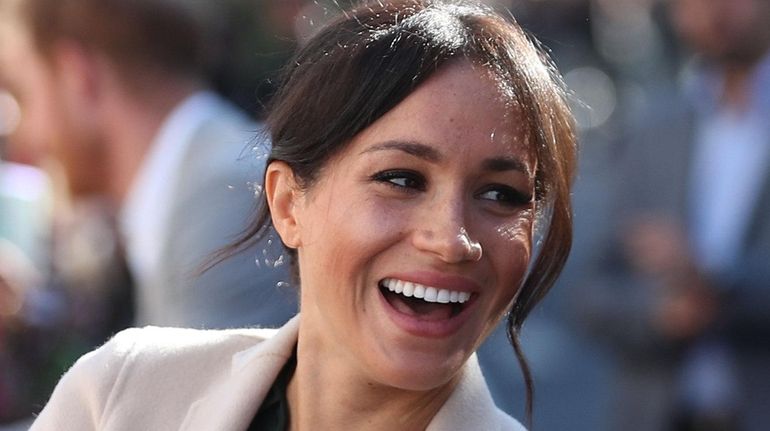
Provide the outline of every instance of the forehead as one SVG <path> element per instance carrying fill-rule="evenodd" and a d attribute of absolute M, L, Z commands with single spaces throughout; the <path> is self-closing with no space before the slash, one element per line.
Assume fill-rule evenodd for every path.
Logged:
<path fill-rule="evenodd" d="M 465 61 L 460 61 L 442 68 L 394 108 L 361 133 L 353 142 L 392 140 L 416 140 L 422 143 L 443 148 L 448 151 L 471 155 L 481 152 L 494 152 L 498 155 L 508 154 L 528 159 L 532 162 L 534 158 L 534 149 L 530 139 L 529 126 L 525 121 L 517 104 L 502 84 L 487 70 Z"/>

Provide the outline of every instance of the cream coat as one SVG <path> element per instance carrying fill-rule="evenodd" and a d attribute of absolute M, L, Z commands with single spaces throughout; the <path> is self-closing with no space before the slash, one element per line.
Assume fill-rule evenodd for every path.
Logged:
<path fill-rule="evenodd" d="M 299 315 L 279 330 L 250 329 L 206 331 L 187 329 L 149 327 L 122 331 L 102 347 L 84 356 L 64 375 L 47 405 L 32 426 L 31 431 L 78 431 L 99 430 L 110 431 L 163 430 L 206 431 L 245 430 L 282 367 L 290 356 L 297 339 L 299 320 Z M 429 425 L 428 431 L 525 430 L 522 426 L 494 405 L 474 355 L 462 370 L 462 378 L 454 392 Z"/>

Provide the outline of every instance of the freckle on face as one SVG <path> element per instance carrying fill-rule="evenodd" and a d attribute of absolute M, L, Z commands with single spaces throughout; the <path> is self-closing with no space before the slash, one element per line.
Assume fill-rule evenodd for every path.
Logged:
<path fill-rule="evenodd" d="M 303 206 L 303 245 L 299 250 L 302 285 L 303 321 L 312 323 L 310 331 L 330 345 L 339 362 L 356 358 L 351 367 L 365 372 L 370 381 L 413 390 L 433 388 L 448 382 L 498 321 L 515 294 L 529 261 L 533 212 L 522 209 L 514 211 L 504 210 L 490 198 L 478 198 L 500 182 L 523 189 L 532 188 L 530 174 L 534 169 L 535 161 L 517 114 L 510 113 L 497 85 L 479 70 L 459 64 L 438 72 L 389 112 L 354 138 L 326 169 L 324 176 L 311 190 Z M 429 338 L 414 335 L 395 324 L 379 284 L 385 277 L 406 276 L 417 272 L 455 276 L 470 280 L 477 298 L 467 320 L 452 336 Z M 478 261 L 448 262 L 431 246 L 416 245 L 417 234 L 426 231 L 435 237 L 450 236 L 451 229 L 433 230 L 461 203 L 465 218 L 454 234 L 456 239 L 462 226 L 473 240 L 482 243 L 483 258 Z M 371 165 L 380 170 L 408 170 L 419 173 L 427 180 L 425 188 L 404 193 L 372 180 Z M 418 142 L 441 155 L 440 161 L 429 162 L 412 156 L 383 154 L 365 156 L 367 150 L 387 142 Z M 485 162 L 505 158 L 519 160 L 527 172 L 490 173 Z"/>

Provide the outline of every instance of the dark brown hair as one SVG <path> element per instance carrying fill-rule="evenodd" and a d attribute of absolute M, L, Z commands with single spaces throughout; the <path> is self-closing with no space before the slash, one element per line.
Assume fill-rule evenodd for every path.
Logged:
<path fill-rule="evenodd" d="M 539 223 L 543 223 L 540 249 L 508 315 L 508 334 L 523 372 L 527 389 L 527 414 L 531 419 L 532 401 L 532 379 L 519 342 L 519 333 L 526 316 L 550 289 L 564 266 L 571 246 L 572 228 L 570 193 L 576 162 L 576 140 L 573 122 L 561 80 L 553 65 L 518 25 L 486 7 L 467 1 L 397 0 L 369 3 L 347 12 L 325 27 L 302 48 L 288 66 L 267 121 L 273 147 L 267 162 L 282 161 L 290 166 L 301 187 L 311 187 L 328 160 L 343 149 L 355 136 L 397 105 L 438 70 L 458 59 L 464 59 L 490 72 L 507 91 L 528 128 L 537 155 L 536 194 Z M 231 253 L 253 243 L 270 227 L 270 214 L 265 201 L 245 235 L 226 251 Z"/>

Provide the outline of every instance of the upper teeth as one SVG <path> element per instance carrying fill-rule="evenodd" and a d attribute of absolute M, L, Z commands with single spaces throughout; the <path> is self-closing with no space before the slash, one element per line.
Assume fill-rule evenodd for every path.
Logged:
<path fill-rule="evenodd" d="M 388 278 L 383 281 L 383 285 L 390 291 L 409 297 L 420 298 L 427 302 L 448 303 L 465 303 L 472 295 L 468 292 L 453 291 L 446 289 L 441 289 L 416 283 L 396 279 Z"/>

